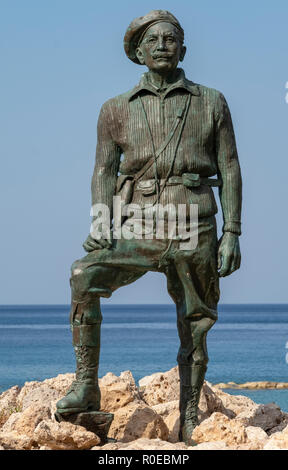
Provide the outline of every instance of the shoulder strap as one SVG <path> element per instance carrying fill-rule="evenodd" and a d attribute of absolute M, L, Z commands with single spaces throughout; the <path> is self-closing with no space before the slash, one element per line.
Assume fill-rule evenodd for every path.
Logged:
<path fill-rule="evenodd" d="M 170 131 L 164 141 L 158 149 L 159 150 L 155 151 L 154 143 L 152 134 L 150 126 L 148 121 L 146 112 L 140 95 L 138 95 L 138 99 L 147 128 L 151 139 L 153 151 L 153 156 L 146 163 L 142 169 L 137 172 L 134 176 L 134 180 L 136 181 L 142 177 L 153 164 L 168 145 L 173 137 L 178 126 L 183 117 L 187 102 L 186 99 L 183 106 L 177 110 L 177 114 Z"/>
<path fill-rule="evenodd" d="M 178 148 L 181 138 L 182 134 L 186 121 L 186 120 L 191 102 L 191 95 L 190 93 L 185 103 L 185 111 L 184 116 L 182 120 L 181 127 L 178 135 L 176 144 L 174 148 L 174 152 L 173 157 L 170 164 L 170 167 L 166 176 L 163 184 L 160 191 L 157 195 L 157 199 L 155 201 L 153 205 L 157 202 L 159 202 L 160 197 L 164 189 L 173 169 L 174 164 Z"/>

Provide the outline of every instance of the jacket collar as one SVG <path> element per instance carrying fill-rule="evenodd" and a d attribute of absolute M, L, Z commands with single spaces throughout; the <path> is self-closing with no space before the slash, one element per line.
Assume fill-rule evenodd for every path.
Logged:
<path fill-rule="evenodd" d="M 179 68 L 176 71 L 175 81 L 172 82 L 171 85 L 166 88 L 164 95 L 165 98 L 172 90 L 177 89 L 184 89 L 196 96 L 200 96 L 200 91 L 198 85 L 191 81 L 186 79 L 185 75 L 184 70 Z M 128 99 L 129 101 L 137 95 L 143 90 L 148 91 L 156 95 L 159 94 L 158 90 L 152 85 L 149 72 L 145 72 L 142 76 L 139 84 L 132 89 L 128 94 Z"/>

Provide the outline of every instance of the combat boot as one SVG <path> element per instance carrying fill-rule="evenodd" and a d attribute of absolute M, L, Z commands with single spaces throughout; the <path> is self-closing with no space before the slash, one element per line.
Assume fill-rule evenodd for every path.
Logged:
<path fill-rule="evenodd" d="M 57 412 L 61 414 L 68 414 L 92 411 L 98 411 L 100 408 L 100 401 L 101 397 L 98 382 L 98 371 L 99 351 L 99 347 L 83 346 L 76 346 L 75 351 L 77 367 L 76 374 L 76 379 L 72 384 L 64 398 L 57 402 Z"/>
<path fill-rule="evenodd" d="M 180 411 L 180 423 L 179 440 L 185 442 L 185 444 L 191 446 L 196 445 L 192 438 L 192 435 L 195 428 L 199 423 L 198 418 L 198 408 L 201 390 L 204 380 L 207 367 L 203 365 L 195 365 L 189 366 L 179 365 L 180 385 L 180 401 L 179 405 Z"/>

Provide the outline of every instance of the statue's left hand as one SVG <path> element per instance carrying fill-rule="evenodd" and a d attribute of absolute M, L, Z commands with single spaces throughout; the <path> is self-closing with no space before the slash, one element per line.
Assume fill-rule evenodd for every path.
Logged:
<path fill-rule="evenodd" d="M 240 268 L 241 260 L 241 256 L 239 240 L 239 236 L 231 232 L 225 232 L 219 242 L 218 251 L 218 268 L 220 277 L 224 277 L 228 276 Z"/>

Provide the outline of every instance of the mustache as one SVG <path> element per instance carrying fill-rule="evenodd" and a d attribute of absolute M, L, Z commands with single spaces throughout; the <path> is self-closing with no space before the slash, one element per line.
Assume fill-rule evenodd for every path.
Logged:
<path fill-rule="evenodd" d="M 173 54 L 167 53 L 154 53 L 156 54 L 152 54 L 153 59 L 162 58 L 169 58 L 173 57 Z"/>

